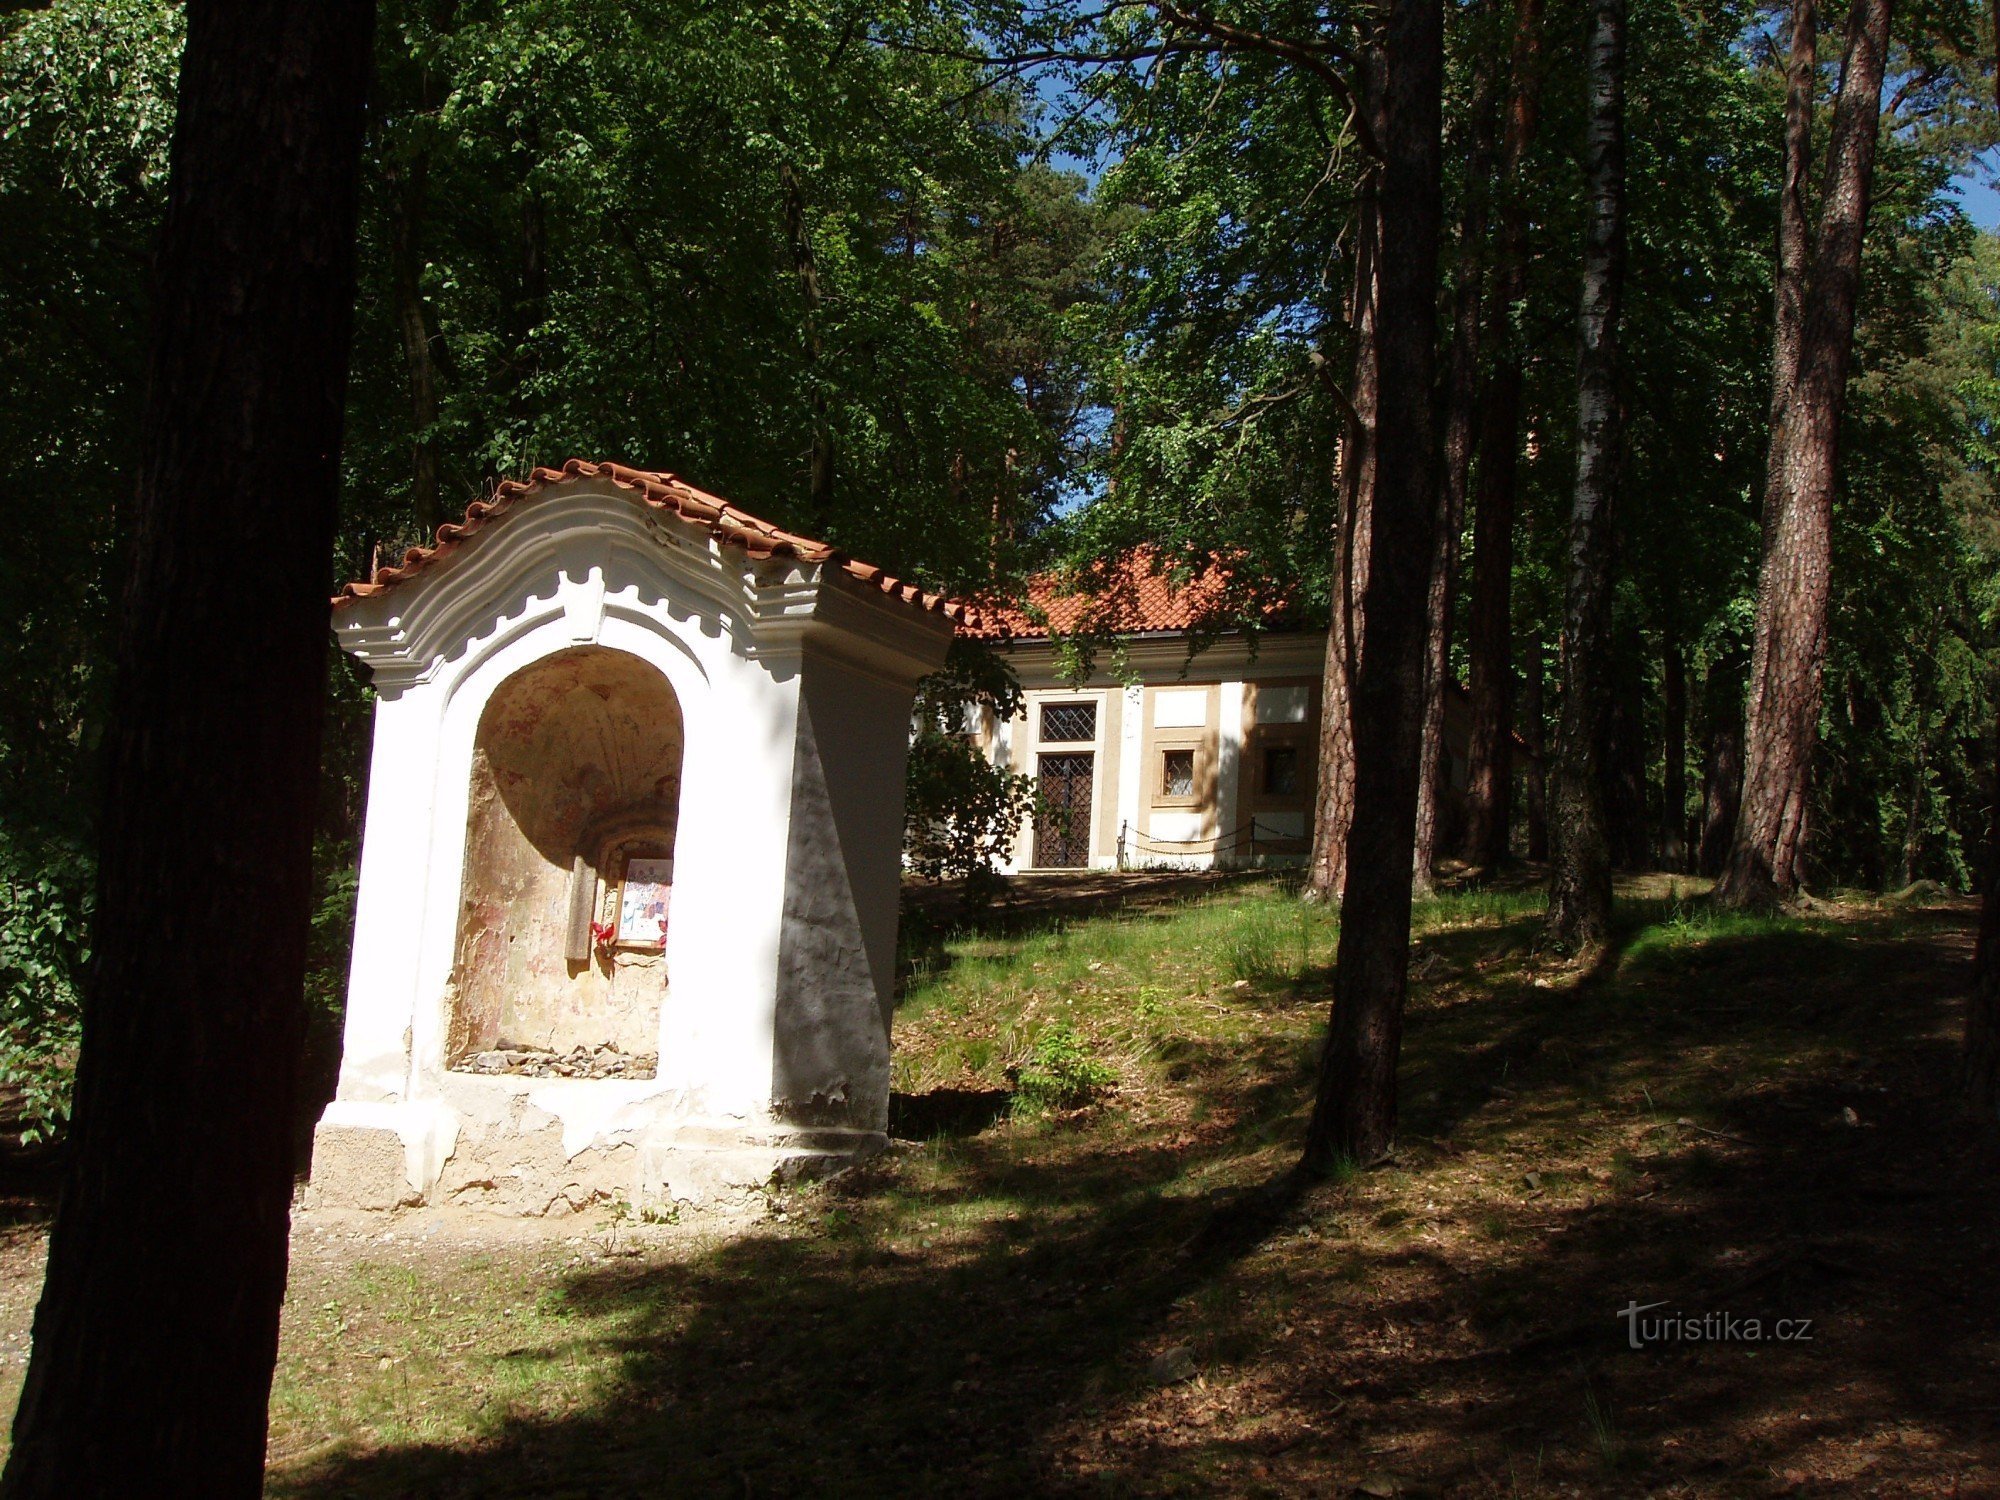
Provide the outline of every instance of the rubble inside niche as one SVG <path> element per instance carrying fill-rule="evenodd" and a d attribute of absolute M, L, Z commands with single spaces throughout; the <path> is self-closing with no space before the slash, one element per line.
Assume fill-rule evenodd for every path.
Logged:
<path fill-rule="evenodd" d="M 453 1065 L 453 1071 L 476 1074 L 579 1079 L 653 1079 L 657 1074 L 657 1055 L 652 1053 L 629 1054 L 607 1044 L 592 1049 L 579 1045 L 567 1054 L 505 1042 L 492 1049 L 466 1055 Z"/>

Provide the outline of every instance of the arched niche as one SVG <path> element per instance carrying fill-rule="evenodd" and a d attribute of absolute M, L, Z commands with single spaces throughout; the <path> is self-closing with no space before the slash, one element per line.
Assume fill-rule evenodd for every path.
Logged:
<path fill-rule="evenodd" d="M 665 987 L 664 927 L 678 820 L 685 727 L 676 694 L 656 667 L 628 653 L 599 646 L 580 646 L 553 653 L 518 670 L 495 689 L 481 712 L 472 757 L 460 915 L 447 1007 L 446 1065 L 477 1072 L 555 1072 L 572 1076 L 654 1077 Z"/>

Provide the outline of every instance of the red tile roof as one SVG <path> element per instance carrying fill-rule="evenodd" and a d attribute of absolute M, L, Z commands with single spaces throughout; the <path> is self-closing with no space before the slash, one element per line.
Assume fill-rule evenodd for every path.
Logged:
<path fill-rule="evenodd" d="M 1084 631 L 1113 635 L 1186 631 L 1203 622 L 1239 613 L 1248 605 L 1273 621 L 1284 612 L 1282 600 L 1258 598 L 1257 581 L 1241 577 L 1222 562 L 1211 562 L 1185 580 L 1176 580 L 1160 570 L 1165 561 L 1149 548 L 1139 548 L 1114 561 L 1097 564 L 1072 580 L 1045 573 L 1030 579 L 1027 604 L 1001 603 L 984 607 L 976 624 L 964 633 L 979 639 L 1041 639 Z"/>
<path fill-rule="evenodd" d="M 481 532 L 502 522 L 509 514 L 554 487 L 579 479 L 603 479 L 630 493 L 635 503 L 707 526 L 711 536 L 760 560 L 780 556 L 812 564 L 832 564 L 859 582 L 926 611 L 940 614 L 961 626 L 979 626 L 980 616 L 963 603 L 927 592 L 876 567 L 854 559 L 826 543 L 785 531 L 689 484 L 670 473 L 635 470 L 622 465 L 571 459 L 559 469 L 536 468 L 527 480 L 502 482 L 490 497 L 469 505 L 463 521 L 440 526 L 433 545 L 409 549 L 398 564 L 378 568 L 370 581 L 347 583 L 332 601 L 336 609 L 352 600 L 373 597 L 445 560 Z"/>

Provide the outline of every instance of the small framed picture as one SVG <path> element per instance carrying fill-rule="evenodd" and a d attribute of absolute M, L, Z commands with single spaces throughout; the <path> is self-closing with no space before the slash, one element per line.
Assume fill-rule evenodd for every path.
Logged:
<path fill-rule="evenodd" d="M 621 946 L 659 948 L 665 945 L 674 861 L 670 858 L 648 858 L 634 857 L 626 862 L 620 895 L 616 941 Z"/>

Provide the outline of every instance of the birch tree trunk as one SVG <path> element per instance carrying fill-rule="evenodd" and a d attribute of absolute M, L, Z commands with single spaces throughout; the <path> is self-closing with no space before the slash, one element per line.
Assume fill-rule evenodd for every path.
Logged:
<path fill-rule="evenodd" d="M 2 1493 L 10 1497 L 169 1495 L 248 1498 L 259 1493 L 286 1265 L 328 617 L 343 402 L 351 329 L 359 158 L 373 24 L 372 0 L 197 0 L 191 3 L 157 272 L 158 294 L 114 711 L 109 722 L 96 929 L 67 1162 Z"/>
<path fill-rule="evenodd" d="M 1771 440 L 1753 651 L 1746 716 L 1744 789 L 1734 840 L 1715 894 L 1725 906 L 1760 906 L 1790 897 L 1799 889 L 1823 682 L 1830 580 L 1832 503 L 1837 481 L 1838 440 L 1851 354 L 1891 14 L 1891 0 L 1856 0 L 1848 21 L 1845 65 L 1829 140 L 1822 208 L 1800 326 L 1796 374 Z"/>
<path fill-rule="evenodd" d="M 1346 849 L 1347 881 L 1337 954 L 1332 1011 L 1301 1168 L 1322 1175 L 1342 1160 L 1374 1162 L 1393 1144 L 1396 1116 L 1396 1072 L 1406 989 L 1426 630 L 1426 586 L 1431 562 L 1438 470 L 1434 421 L 1435 327 L 1440 221 L 1440 136 L 1443 0 L 1391 0 L 1387 22 L 1378 315 L 1378 415 L 1369 576 L 1362 613 L 1363 648 L 1352 682 L 1355 796 Z"/>
<path fill-rule="evenodd" d="M 1625 0 L 1595 0 L 1589 44 L 1589 111 L 1586 135 L 1588 210 L 1580 316 L 1578 466 L 1568 538 L 1560 708 L 1552 802 L 1552 860 L 1547 935 L 1553 946 L 1586 953 L 1602 948 L 1609 936 L 1612 889 L 1604 803 L 1604 722 L 1610 679 L 1610 630 L 1612 514 L 1617 495 L 1623 435 L 1618 389 L 1620 315 L 1626 256 L 1624 149 Z"/>

